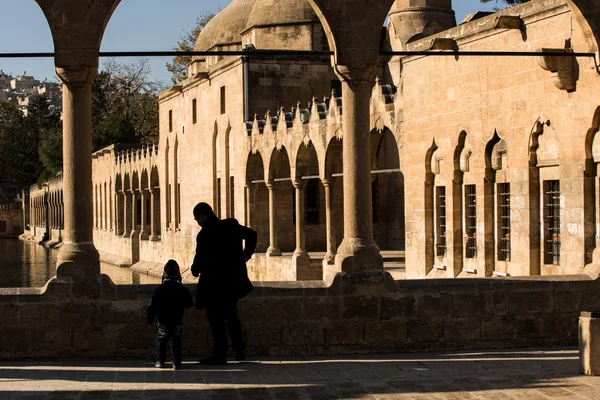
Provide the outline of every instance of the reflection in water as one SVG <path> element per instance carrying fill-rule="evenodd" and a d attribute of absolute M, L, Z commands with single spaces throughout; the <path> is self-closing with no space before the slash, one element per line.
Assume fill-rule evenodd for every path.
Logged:
<path fill-rule="evenodd" d="M 17 287 L 43 287 L 51 277 L 56 275 L 55 270 L 58 252 L 57 250 L 50 250 L 31 241 L 23 241 L 15 239 L 0 239 L 0 288 Z M 121 268 L 101 262 L 101 272 L 110 276 L 115 284 L 133 284 L 160 283 L 160 278 L 142 276 L 128 268 Z"/>

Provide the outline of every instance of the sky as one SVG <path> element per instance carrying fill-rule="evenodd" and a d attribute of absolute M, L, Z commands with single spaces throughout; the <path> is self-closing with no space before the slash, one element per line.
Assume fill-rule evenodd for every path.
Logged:
<path fill-rule="evenodd" d="M 122 0 L 108 24 L 102 43 L 101 51 L 171 51 L 185 31 L 194 28 L 196 17 L 206 12 L 216 12 L 229 4 L 231 0 Z M 40 9 L 34 0 L 0 0 L 4 17 L 0 26 L 0 52 L 53 52 L 53 43 L 48 25 Z M 52 59 L 16 59 L 12 60 L 0 58 L 0 69 L 15 76 L 26 72 L 41 80 L 57 81 Z M 453 0 L 458 23 L 468 14 L 478 10 L 492 10 L 494 3 L 481 4 L 479 0 Z M 169 58 L 157 57 L 150 59 L 153 77 L 168 84 L 171 78 L 165 66 Z M 119 62 L 132 63 L 134 59 L 120 58 Z"/>

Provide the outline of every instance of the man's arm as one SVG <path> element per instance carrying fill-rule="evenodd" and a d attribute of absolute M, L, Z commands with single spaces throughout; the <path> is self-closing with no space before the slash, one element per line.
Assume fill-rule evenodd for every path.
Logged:
<path fill-rule="evenodd" d="M 257 244 L 257 233 L 252 229 L 242 225 L 239 225 L 240 229 L 240 235 L 245 242 L 245 246 L 243 251 L 247 261 L 251 258 L 255 251 Z"/>
<path fill-rule="evenodd" d="M 202 242 L 200 232 L 197 236 L 197 240 L 196 251 L 193 263 L 191 269 L 192 275 L 197 278 L 202 271 L 202 265 L 203 251 L 201 243 Z"/>

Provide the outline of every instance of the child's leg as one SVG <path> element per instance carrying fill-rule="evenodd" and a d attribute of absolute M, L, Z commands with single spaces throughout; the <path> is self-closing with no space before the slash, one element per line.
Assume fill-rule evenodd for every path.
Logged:
<path fill-rule="evenodd" d="M 173 331 L 170 337 L 170 345 L 171 349 L 172 361 L 173 365 L 179 365 L 182 363 L 181 354 L 181 338 L 183 329 L 183 325 L 177 325 Z"/>
<path fill-rule="evenodd" d="M 165 364 L 166 354 L 166 348 L 168 337 L 168 331 L 165 325 L 159 325 L 158 327 L 156 339 L 156 362 L 160 362 L 161 364 Z"/>

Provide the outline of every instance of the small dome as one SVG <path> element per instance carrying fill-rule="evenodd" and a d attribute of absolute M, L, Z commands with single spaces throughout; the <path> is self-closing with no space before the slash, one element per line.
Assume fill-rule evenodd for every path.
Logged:
<path fill-rule="evenodd" d="M 237 43 L 241 43 L 241 34 L 245 29 L 248 19 L 256 0 L 233 0 L 229 5 L 209 21 L 200 34 L 195 44 L 194 51 L 207 51 L 215 46 Z"/>
<path fill-rule="evenodd" d="M 312 7 L 307 0 L 256 0 L 251 12 L 247 21 L 246 31 L 254 27 L 270 25 L 282 25 L 313 22 L 320 22 Z"/>

